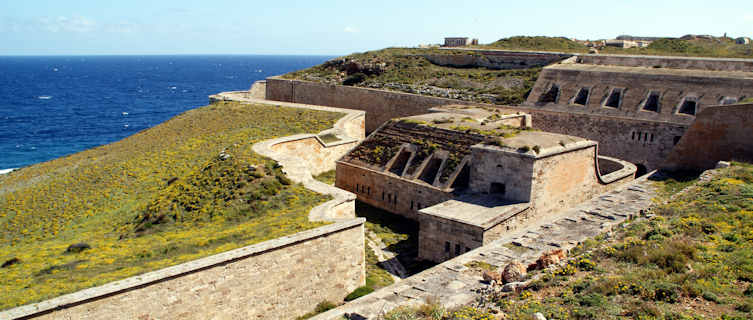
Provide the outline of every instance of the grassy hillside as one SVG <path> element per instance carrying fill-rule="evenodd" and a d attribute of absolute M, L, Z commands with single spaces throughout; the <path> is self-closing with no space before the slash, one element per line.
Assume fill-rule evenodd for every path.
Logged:
<path fill-rule="evenodd" d="M 517 104 L 523 102 L 528 93 L 533 86 L 540 72 L 540 68 L 505 70 L 493 70 L 485 68 L 457 68 L 432 64 L 424 55 L 476 55 L 472 52 L 457 50 L 389 48 L 380 50 L 354 54 L 334 59 L 317 66 L 283 75 L 289 79 L 299 79 L 331 84 L 351 85 L 360 87 L 375 88 L 479 102 L 502 104 Z"/>
<path fill-rule="evenodd" d="M 745 45 L 735 44 L 734 40 L 729 38 L 719 38 L 707 39 L 703 38 L 683 39 L 667 39 L 654 40 L 647 48 L 632 48 L 626 49 L 614 47 L 604 47 L 599 49 L 600 53 L 611 54 L 644 55 L 654 55 L 727 58 L 753 58 L 753 44 Z M 508 38 L 504 38 L 490 44 L 478 46 L 479 48 L 492 49 L 518 50 L 551 51 L 574 53 L 587 53 L 590 49 L 582 44 L 562 37 L 526 36 L 517 36 Z"/>
<path fill-rule="evenodd" d="M 563 37 L 526 36 L 515 36 L 508 38 L 504 38 L 490 44 L 483 46 L 483 47 L 487 48 L 511 50 L 523 50 L 546 51 L 571 52 L 574 53 L 587 53 L 589 48 L 582 44 Z"/>
<path fill-rule="evenodd" d="M 702 57 L 733 58 L 753 58 L 753 44 L 743 45 L 735 44 L 734 39 L 725 38 L 703 39 L 696 39 L 685 40 L 679 39 L 662 39 L 652 42 L 647 48 L 632 48 L 626 49 L 610 47 L 606 47 L 600 51 L 601 53 L 616 54 L 645 55 L 658 55 L 679 56 Z"/>
<path fill-rule="evenodd" d="M 479 320 L 489 313 L 504 314 L 506 319 L 530 319 L 535 312 L 540 312 L 549 319 L 750 319 L 753 314 L 753 165 L 736 163 L 709 181 L 671 179 L 658 183 L 665 190 L 659 201 L 668 201 L 658 206 L 649 218 L 630 221 L 616 229 L 612 234 L 604 234 L 577 247 L 571 252 L 569 264 L 533 275 L 539 277 L 519 293 L 496 292 L 480 296 L 473 308 L 468 308 Z M 385 319 L 455 319 L 435 303 L 416 308 L 403 308 L 392 313 L 411 316 Z M 688 191 L 673 197 L 673 193 L 694 183 Z"/>
<path fill-rule="evenodd" d="M 26 304 L 269 239 L 322 225 L 307 221 L 308 210 L 328 198 L 290 183 L 275 162 L 253 153 L 251 145 L 265 139 L 307 132 L 317 132 L 330 127 L 341 114 L 271 106 L 222 103 L 191 110 L 164 123 L 118 142 L 26 168 L 0 177 L 0 264 L 0 309 Z M 91 248 L 80 250 L 68 246 L 82 243 Z"/>

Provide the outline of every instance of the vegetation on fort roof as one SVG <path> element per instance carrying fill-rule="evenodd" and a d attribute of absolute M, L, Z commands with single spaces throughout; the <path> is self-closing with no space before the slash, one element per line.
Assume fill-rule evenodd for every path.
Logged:
<path fill-rule="evenodd" d="M 499 49 L 514 50 L 554 51 L 574 53 L 587 53 L 589 48 L 582 44 L 563 37 L 528 36 L 512 36 L 514 37 L 504 38 L 483 47 L 487 47 Z"/>
<path fill-rule="evenodd" d="M 599 53 L 618 54 L 645 55 L 658 55 L 679 56 L 702 57 L 731 58 L 753 58 L 753 44 L 742 45 L 735 43 L 734 39 L 726 38 L 717 38 L 709 39 L 700 38 L 687 40 L 679 39 L 661 39 L 654 41 L 646 48 L 627 48 L 605 47 Z"/>
<path fill-rule="evenodd" d="M 472 52 L 460 50 L 401 48 L 388 48 L 364 53 L 357 53 L 334 59 L 314 67 L 286 74 L 283 78 L 307 80 L 331 84 L 341 84 L 406 92 L 478 102 L 509 105 L 522 103 L 533 86 L 541 70 L 540 68 L 505 70 L 493 70 L 485 68 L 457 68 L 433 64 L 424 56 L 431 55 L 479 55 Z"/>
<path fill-rule="evenodd" d="M 665 38 L 654 41 L 646 48 L 630 48 L 604 47 L 599 49 L 600 53 L 609 54 L 650 55 L 685 56 L 698 57 L 737 58 L 753 58 L 753 44 L 736 44 L 734 39 L 715 37 L 711 39 L 704 38 L 676 39 Z M 589 48 L 582 44 L 563 37 L 525 36 L 516 36 L 502 39 L 487 45 L 483 45 L 478 47 L 514 50 L 551 51 L 573 53 L 587 53 Z"/>
<path fill-rule="evenodd" d="M 253 153 L 251 145 L 265 139 L 307 132 L 317 132 L 331 127 L 341 114 L 262 105 L 247 105 L 221 103 L 189 111 L 162 124 L 115 143 L 25 168 L 0 177 L 0 262 L 14 261 L 0 269 L 0 310 L 45 299 L 300 231 L 321 225 L 307 220 L 309 209 L 329 198 L 292 183 L 281 173 L 275 162 Z M 87 244 L 79 250 L 67 250 L 70 244 Z"/>
<path fill-rule="evenodd" d="M 617 228 L 613 234 L 606 234 L 586 242 L 572 251 L 569 262 L 565 265 L 535 274 L 538 278 L 520 293 L 491 293 L 480 298 L 475 307 L 492 309 L 505 314 L 508 319 L 530 318 L 533 313 L 540 312 L 548 319 L 749 319 L 753 305 L 753 165 L 735 163 L 710 181 L 698 182 L 683 193 L 678 194 L 680 184 L 687 186 L 690 179 L 684 176 L 657 183 L 664 191 L 660 201 L 669 200 L 652 211 L 653 216 L 632 221 Z"/>
<path fill-rule="evenodd" d="M 335 184 L 336 174 L 336 170 L 332 169 L 334 170 L 327 171 L 313 177 L 315 179 L 319 181 L 330 185 L 334 185 Z"/>

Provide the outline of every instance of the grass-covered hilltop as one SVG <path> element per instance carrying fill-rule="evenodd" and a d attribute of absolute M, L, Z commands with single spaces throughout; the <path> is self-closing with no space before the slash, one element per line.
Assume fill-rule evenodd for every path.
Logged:
<path fill-rule="evenodd" d="M 254 153 L 251 148 L 254 143 L 271 138 L 307 132 L 317 132 L 331 127 L 341 114 L 266 105 L 248 105 L 233 103 L 219 103 L 186 112 L 164 123 L 118 142 L 25 168 L 0 177 L 0 310 L 34 302 L 172 265 L 319 226 L 307 220 L 309 210 L 328 198 L 290 182 L 275 162 Z"/>
<path fill-rule="evenodd" d="M 307 80 L 324 83 L 348 85 L 397 91 L 479 102 L 502 104 L 515 104 L 522 103 L 534 84 L 541 68 L 526 68 L 506 70 L 497 70 L 480 67 L 462 67 L 442 66 L 432 62 L 429 56 L 478 56 L 479 54 L 470 51 L 458 50 L 429 49 L 388 48 L 380 50 L 354 54 L 328 61 L 323 64 L 284 75 L 283 78 Z"/>
<path fill-rule="evenodd" d="M 506 67 L 502 70 L 480 66 L 468 65 L 455 66 L 437 61 L 436 56 L 454 57 L 460 61 L 467 61 L 481 55 L 473 51 L 431 48 L 387 48 L 363 53 L 356 53 L 334 59 L 310 68 L 286 74 L 283 78 L 305 80 L 323 83 L 381 89 L 501 105 L 515 105 L 525 101 L 541 70 L 539 66 Z M 753 58 L 753 44 L 741 45 L 729 38 L 714 38 L 670 39 L 655 40 L 646 48 L 630 48 L 604 47 L 599 49 L 600 53 L 613 54 L 684 56 L 739 58 Z M 563 37 L 537 37 L 517 36 L 498 40 L 490 44 L 467 47 L 470 49 L 487 49 L 556 52 L 586 54 L 590 51 L 586 45 Z"/>

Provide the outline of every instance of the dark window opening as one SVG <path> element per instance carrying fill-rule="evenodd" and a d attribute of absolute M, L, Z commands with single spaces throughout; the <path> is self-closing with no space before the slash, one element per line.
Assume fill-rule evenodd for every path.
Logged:
<path fill-rule="evenodd" d="M 367 194 L 370 195 L 370 187 L 371 186 L 367 187 Z"/>
<path fill-rule="evenodd" d="M 635 138 L 636 132 L 633 131 L 632 133 L 631 140 L 635 140 Z"/>
<path fill-rule="evenodd" d="M 392 197 L 391 194 L 386 195 L 388 196 L 388 202 L 391 202 L 392 201 Z"/>
<path fill-rule="evenodd" d="M 406 151 L 402 151 L 397 157 L 395 161 L 389 171 L 394 174 L 400 176 L 401 176 L 410 158 L 411 154 L 411 152 Z"/>
<path fill-rule="evenodd" d="M 620 104 L 622 95 L 623 89 L 619 88 L 613 88 L 604 105 L 605 107 L 618 108 Z"/>
<path fill-rule="evenodd" d="M 450 249 L 451 245 L 450 242 L 446 241 L 445 244 L 445 250 L 443 250 L 447 253 L 451 252 L 450 251 Z"/>
<path fill-rule="evenodd" d="M 543 94 L 539 97 L 539 103 L 556 103 L 558 99 L 560 91 L 560 90 L 559 86 L 555 84 L 550 87 L 548 91 Z"/>
<path fill-rule="evenodd" d="M 648 172 L 646 166 L 642 164 L 638 164 L 636 165 L 637 169 L 636 174 L 636 178 L 644 175 Z"/>
<path fill-rule="evenodd" d="M 693 99 L 689 98 L 685 98 L 687 99 L 684 99 L 681 106 L 678 111 L 678 113 L 691 115 L 695 115 L 696 113 L 697 102 Z"/>
<path fill-rule="evenodd" d="M 356 193 L 359 193 L 360 191 L 360 185 L 358 184 L 356 184 Z"/>
<path fill-rule="evenodd" d="M 418 203 L 417 206 L 417 210 L 420 210 L 422 207 L 421 203 Z"/>
<path fill-rule="evenodd" d="M 468 165 L 467 164 L 463 166 L 463 167 L 453 183 L 452 183 L 451 187 L 458 191 L 465 189 L 469 186 L 470 176 L 470 169 Z"/>
<path fill-rule="evenodd" d="M 510 226 L 506 226 L 506 230 L 509 231 L 510 230 Z"/>
<path fill-rule="evenodd" d="M 660 94 L 657 92 L 650 92 L 644 105 L 643 110 L 657 112 L 659 112 L 659 106 Z"/>
<path fill-rule="evenodd" d="M 640 141 L 642 136 L 642 132 L 638 132 L 637 138 L 638 136 L 637 140 Z"/>
<path fill-rule="evenodd" d="M 441 159 L 434 157 L 432 157 L 428 164 L 423 171 L 419 179 L 429 184 L 433 184 L 440 167 L 442 163 Z"/>
<path fill-rule="evenodd" d="M 472 250 L 468 247 L 465 247 L 465 252 L 468 252 Z"/>
<path fill-rule="evenodd" d="M 646 133 L 644 135 L 644 142 L 648 140 L 648 135 L 650 134 Z"/>
<path fill-rule="evenodd" d="M 501 183 L 498 183 L 494 182 L 496 183 L 491 183 L 489 191 L 490 194 L 504 195 L 506 190 L 505 184 Z"/>
<path fill-rule="evenodd" d="M 393 198 L 393 204 L 397 205 L 397 196 L 396 194 Z"/>
<path fill-rule="evenodd" d="M 675 136 L 673 139 L 673 145 L 675 145 L 680 141 L 681 137 L 682 136 Z"/>
<path fill-rule="evenodd" d="M 455 247 L 455 254 L 456 256 L 461 254 L 461 246 L 460 244 L 456 244 Z"/>
<path fill-rule="evenodd" d="M 581 88 L 578 92 L 574 99 L 573 104 L 582 105 L 584 106 L 587 105 L 590 92 L 590 88 Z"/>
<path fill-rule="evenodd" d="M 385 197 L 385 193 L 383 190 L 382 195 L 382 201 L 384 201 Z"/>
<path fill-rule="evenodd" d="M 654 142 L 654 135 L 655 134 L 651 133 L 650 138 L 650 142 Z"/>

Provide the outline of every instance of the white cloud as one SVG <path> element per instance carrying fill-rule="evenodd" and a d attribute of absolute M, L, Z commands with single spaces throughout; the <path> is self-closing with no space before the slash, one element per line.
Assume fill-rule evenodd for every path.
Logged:
<path fill-rule="evenodd" d="M 39 19 L 39 24 L 42 29 L 47 31 L 56 33 L 59 32 L 66 32 L 83 33 L 93 31 L 96 29 L 97 25 L 95 21 L 84 17 L 76 16 L 73 17 L 59 16 L 57 18 L 43 17 Z"/>
<path fill-rule="evenodd" d="M 356 28 L 352 26 L 347 26 L 344 28 L 344 32 L 351 33 L 356 33 L 360 31 Z"/>

